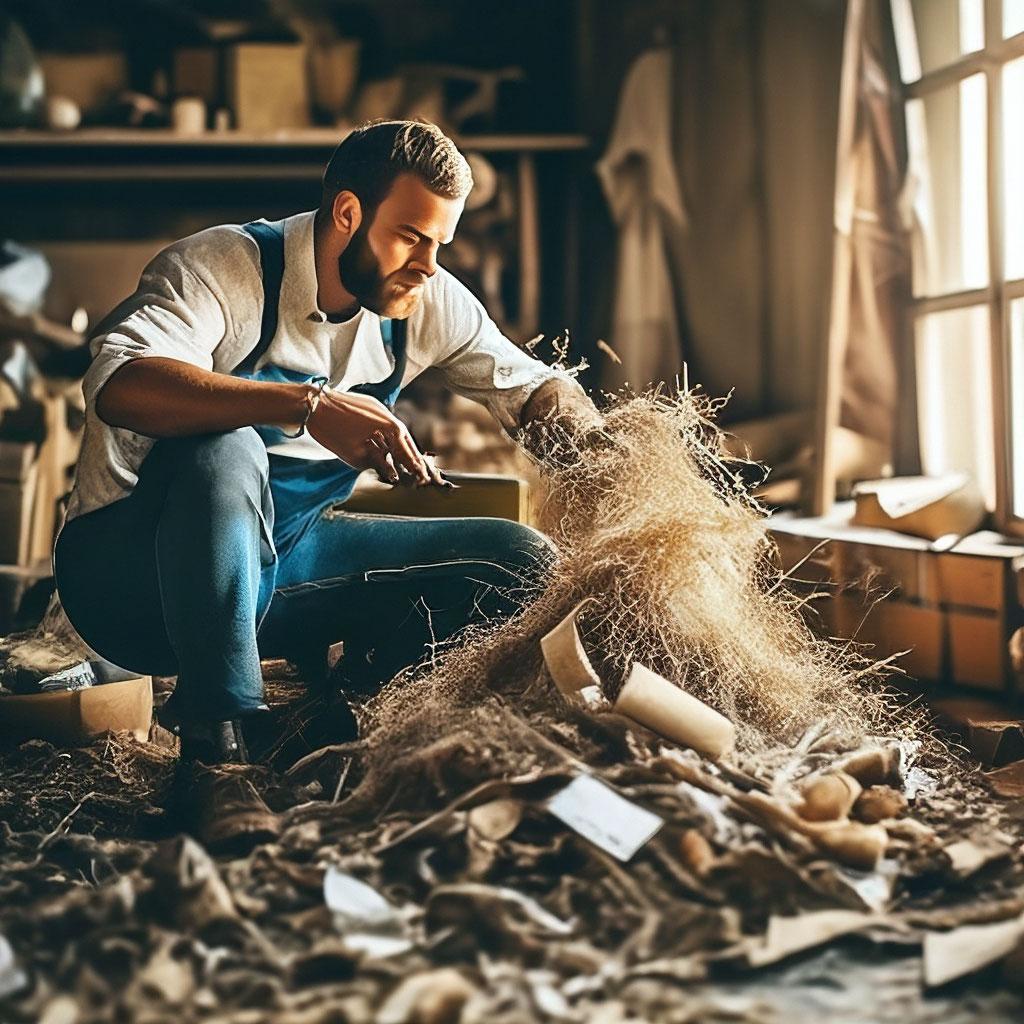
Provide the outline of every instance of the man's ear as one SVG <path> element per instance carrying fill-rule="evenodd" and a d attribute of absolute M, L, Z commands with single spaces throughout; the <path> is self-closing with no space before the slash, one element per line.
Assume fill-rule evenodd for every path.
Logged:
<path fill-rule="evenodd" d="M 342 233 L 351 237 L 359 227 L 362 220 L 362 210 L 360 200 L 352 191 L 342 190 L 335 196 L 332 207 L 332 217 L 335 228 Z"/>

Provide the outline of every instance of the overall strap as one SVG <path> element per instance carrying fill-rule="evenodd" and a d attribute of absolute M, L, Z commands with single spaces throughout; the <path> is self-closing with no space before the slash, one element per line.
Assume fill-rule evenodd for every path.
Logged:
<path fill-rule="evenodd" d="M 406 366 L 407 320 L 401 319 L 381 318 L 380 327 L 382 340 L 392 353 L 394 368 L 386 379 L 377 383 L 360 385 L 350 390 L 373 396 L 389 407 L 393 405 L 400 390 Z"/>
<path fill-rule="evenodd" d="M 382 338 L 391 351 L 397 368 L 400 362 L 404 368 L 406 357 L 407 320 L 403 319 L 381 318 L 381 332 Z"/>
<path fill-rule="evenodd" d="M 254 221 L 243 225 L 243 229 L 255 240 L 260 252 L 264 298 L 260 337 L 254 348 L 233 370 L 235 374 L 248 375 L 254 372 L 257 363 L 270 346 L 277 329 L 281 288 L 284 271 L 284 236 L 283 225 L 276 225 L 261 221 Z"/>

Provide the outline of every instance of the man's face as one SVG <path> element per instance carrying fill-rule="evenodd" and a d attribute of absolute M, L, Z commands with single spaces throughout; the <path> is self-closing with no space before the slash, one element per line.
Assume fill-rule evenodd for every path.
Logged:
<path fill-rule="evenodd" d="M 425 282 L 436 272 L 438 247 L 451 241 L 464 205 L 464 199 L 447 199 L 434 194 L 416 176 L 406 173 L 398 176 L 391 190 L 378 207 L 370 222 L 363 220 L 337 261 L 342 286 L 364 307 L 383 316 L 405 319 L 413 312 L 421 299 Z"/>

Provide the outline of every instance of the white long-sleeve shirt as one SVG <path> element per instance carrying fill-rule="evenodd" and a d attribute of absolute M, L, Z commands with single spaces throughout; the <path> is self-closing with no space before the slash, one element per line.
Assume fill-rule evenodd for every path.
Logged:
<path fill-rule="evenodd" d="M 252 351 L 260 338 L 263 298 L 259 248 L 242 226 L 226 225 L 205 230 L 166 247 L 144 270 L 137 291 L 105 318 L 91 344 L 93 362 L 83 381 L 87 422 L 67 519 L 94 511 L 130 494 L 137 482 L 139 468 L 155 442 L 153 438 L 106 424 L 96 415 L 95 402 L 102 388 L 116 370 L 135 358 L 158 356 L 180 360 L 207 370 L 229 373 Z M 561 373 L 524 353 L 500 332 L 474 295 L 441 267 L 425 285 L 422 300 L 408 320 L 403 386 L 429 366 L 438 366 L 452 390 L 483 403 L 506 430 L 517 426 L 522 405 L 539 384 Z M 331 389 L 344 391 L 360 384 L 382 381 L 395 366 L 381 336 L 380 317 L 364 308 L 344 323 L 332 323 L 318 307 L 313 241 L 314 212 L 306 212 L 284 219 L 284 267 L 277 332 L 256 368 L 269 364 L 307 374 L 327 376 Z M 282 454 L 317 459 L 336 457 L 306 435 L 271 449 Z"/>

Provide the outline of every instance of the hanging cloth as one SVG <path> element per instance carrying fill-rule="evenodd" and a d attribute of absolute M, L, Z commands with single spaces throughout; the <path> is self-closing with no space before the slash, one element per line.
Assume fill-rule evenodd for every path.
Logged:
<path fill-rule="evenodd" d="M 672 58 L 669 48 L 657 48 L 641 54 L 625 77 L 608 149 L 595 167 L 618 230 L 618 251 L 611 342 L 623 365 L 607 364 L 601 383 L 610 390 L 620 387 L 625 380 L 638 390 L 653 381 L 673 382 L 683 362 L 676 308 L 675 290 L 666 255 L 665 227 L 685 228 L 688 219 L 672 153 L 671 108 Z"/>

